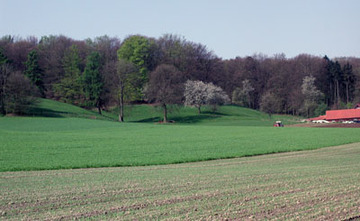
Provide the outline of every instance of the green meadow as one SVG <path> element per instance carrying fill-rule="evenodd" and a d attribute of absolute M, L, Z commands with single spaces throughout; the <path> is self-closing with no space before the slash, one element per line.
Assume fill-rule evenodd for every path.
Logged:
<path fill-rule="evenodd" d="M 271 219 L 340 220 L 357 218 L 359 201 L 359 154 L 360 128 L 325 128 L 285 127 L 300 122 L 298 117 L 275 115 L 270 119 L 268 115 L 257 111 L 235 106 L 222 106 L 215 112 L 205 106 L 200 116 L 194 108 L 173 106 L 169 118 L 176 123 L 160 124 L 161 112 L 155 107 L 147 105 L 126 106 L 125 123 L 116 122 L 117 117 L 116 110 L 105 111 L 101 116 L 96 111 L 88 110 L 50 100 L 42 100 L 29 110 L 28 116 L 0 117 L 0 220 L 69 220 L 74 219 L 119 220 L 198 220 L 251 219 L 262 220 Z M 272 127 L 274 120 L 282 120 L 286 125 L 282 128 Z"/>
<path fill-rule="evenodd" d="M 239 108 L 239 116 L 229 114 L 199 123 L 190 124 L 185 122 L 172 124 L 144 123 L 120 123 L 109 120 L 87 119 L 94 112 L 89 112 L 87 117 L 76 118 L 66 117 L 6 117 L 0 118 L 0 134 L 1 144 L 0 171 L 39 170 L 74 168 L 133 166 L 169 164 L 249 156 L 300 150 L 307 150 L 356 142 L 360 142 L 359 129 L 337 128 L 276 128 L 266 125 L 272 121 L 254 120 L 249 117 L 240 116 L 242 108 Z M 263 126 L 238 126 L 233 123 L 242 119 Z M 230 109 L 234 111 L 235 107 L 224 107 L 224 112 Z M 221 126 L 227 124 L 233 126 Z M 253 114 L 260 114 L 258 111 Z"/>

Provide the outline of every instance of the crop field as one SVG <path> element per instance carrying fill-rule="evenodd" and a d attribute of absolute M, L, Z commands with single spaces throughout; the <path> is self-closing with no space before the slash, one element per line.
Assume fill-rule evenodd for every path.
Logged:
<path fill-rule="evenodd" d="M 180 220 L 271 219 L 281 220 L 296 219 L 310 220 L 345 219 L 351 220 L 360 218 L 360 128 L 308 128 L 300 126 L 277 128 L 271 127 L 274 120 L 282 120 L 286 126 L 300 122 L 296 117 L 276 115 L 271 119 L 261 112 L 235 106 L 226 106 L 213 113 L 207 106 L 200 115 L 193 108 L 175 107 L 169 117 L 176 122 L 172 124 L 160 124 L 161 113 L 150 105 L 128 106 L 126 110 L 126 123 L 116 123 L 116 110 L 100 115 L 93 111 L 54 101 L 42 99 L 27 113 L 33 117 L 0 117 L 0 220 L 71 220 L 75 219 L 114 220 L 150 220 L 157 219 Z"/>
<path fill-rule="evenodd" d="M 135 220 L 165 219 L 172 220 L 215 220 L 234 219 L 245 220 L 249 219 L 260 220 L 268 219 L 283 220 L 339 220 L 360 218 L 360 143 L 346 145 L 309 151 L 292 152 L 251 157 L 182 164 L 139 167 L 100 168 L 67 170 L 5 172 L 0 173 L 0 220 L 38 220 L 53 219 L 58 220 L 87 219 L 102 220 L 106 219 Z"/>
<path fill-rule="evenodd" d="M 360 128 L 289 128 L 225 126 L 216 126 L 168 125 L 129 123 L 124 124 L 108 121 L 83 119 L 79 118 L 42 118 L 12 117 L 14 118 L 0 118 L 0 136 L 1 142 L 0 171 L 36 170 L 101 167 L 154 165 L 169 164 L 248 156 L 300 150 L 307 150 L 356 142 L 360 142 Z"/>

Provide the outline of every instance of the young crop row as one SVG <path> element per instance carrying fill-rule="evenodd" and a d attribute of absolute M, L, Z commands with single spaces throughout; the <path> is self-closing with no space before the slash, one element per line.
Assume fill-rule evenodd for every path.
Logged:
<path fill-rule="evenodd" d="M 262 220 L 267 219 L 286 220 L 290 219 L 309 220 L 343 220 L 358 216 L 360 201 L 359 172 L 360 162 L 360 147 L 359 143 L 316 150 L 267 155 L 248 158 L 242 158 L 183 164 L 140 167 L 105 168 L 71 170 L 6 172 L 0 173 L 0 219 L 8 220 L 81 219 L 109 220 L 114 219 L 128 220 L 175 219 L 199 220 L 250 219 Z"/>

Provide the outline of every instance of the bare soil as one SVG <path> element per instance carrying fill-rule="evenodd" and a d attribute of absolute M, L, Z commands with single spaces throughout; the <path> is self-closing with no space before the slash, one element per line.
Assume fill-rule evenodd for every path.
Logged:
<path fill-rule="evenodd" d="M 328 128 L 360 128 L 360 123 L 347 124 L 343 123 L 325 123 L 321 124 L 317 123 L 304 123 L 302 124 L 286 125 L 286 127 L 305 127 Z"/>

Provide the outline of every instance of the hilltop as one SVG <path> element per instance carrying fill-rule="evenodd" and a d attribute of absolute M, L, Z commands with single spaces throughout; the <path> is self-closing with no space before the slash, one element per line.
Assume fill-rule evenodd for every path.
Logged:
<path fill-rule="evenodd" d="M 203 107 L 202 113 L 198 114 L 195 108 L 174 105 L 170 107 L 169 119 L 173 121 L 176 124 L 212 125 L 225 126 L 272 126 L 274 121 L 281 120 L 286 124 L 284 125 L 299 123 L 299 118 L 298 117 L 286 115 L 273 115 L 270 119 L 268 115 L 259 111 L 234 105 L 219 106 L 216 111 L 212 111 L 210 107 Z M 117 109 L 110 109 L 107 111 L 103 111 L 103 115 L 98 114 L 97 111 L 84 109 L 77 106 L 56 101 L 48 99 L 39 99 L 39 102 L 32 106 L 27 113 L 28 116 L 41 117 L 70 118 L 82 118 L 115 121 L 118 119 L 117 113 Z M 125 107 L 125 121 L 135 123 L 158 123 L 162 118 L 162 114 L 160 109 L 153 105 L 142 104 L 140 105 L 129 105 Z"/>

